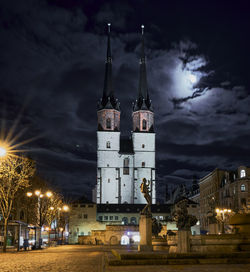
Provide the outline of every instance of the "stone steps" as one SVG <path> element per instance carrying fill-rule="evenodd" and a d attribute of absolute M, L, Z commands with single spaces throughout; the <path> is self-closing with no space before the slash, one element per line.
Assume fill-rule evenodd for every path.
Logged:
<path fill-rule="evenodd" d="M 195 264 L 250 264 L 250 252 L 221 253 L 205 254 L 192 253 L 184 254 L 179 254 L 177 253 L 173 254 L 169 254 L 157 252 L 147 253 L 140 253 L 136 252 L 132 253 L 121 252 L 123 251 L 112 250 L 112 253 L 108 253 L 106 256 L 106 263 L 111 266 L 118 266 L 141 265 L 172 265 Z"/>

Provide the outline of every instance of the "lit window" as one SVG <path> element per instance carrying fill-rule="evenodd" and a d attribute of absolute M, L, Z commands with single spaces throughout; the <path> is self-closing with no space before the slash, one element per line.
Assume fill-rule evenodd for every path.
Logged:
<path fill-rule="evenodd" d="M 241 191 L 244 192 L 246 191 L 245 184 L 242 184 L 241 187 Z"/>
<path fill-rule="evenodd" d="M 143 118 L 142 124 L 143 130 L 146 130 L 147 128 L 147 121 L 144 119 Z"/>
<path fill-rule="evenodd" d="M 107 129 L 111 129 L 111 120 L 109 117 L 106 121 L 106 127 Z"/>
<path fill-rule="evenodd" d="M 145 162 L 142 162 L 142 167 L 145 167 Z"/>
<path fill-rule="evenodd" d="M 106 144 L 106 147 L 109 148 L 111 147 L 109 140 Z"/>
<path fill-rule="evenodd" d="M 240 177 L 242 178 L 246 176 L 246 172 L 243 168 L 240 172 Z"/>

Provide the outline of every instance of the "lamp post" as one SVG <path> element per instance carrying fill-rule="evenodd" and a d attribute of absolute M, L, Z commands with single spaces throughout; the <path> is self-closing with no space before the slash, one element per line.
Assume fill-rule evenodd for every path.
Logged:
<path fill-rule="evenodd" d="M 216 211 L 217 215 L 217 219 L 221 222 L 222 227 L 221 232 L 223 235 L 225 232 L 225 222 L 226 216 L 230 216 L 228 215 L 233 211 L 230 209 L 221 209 L 217 208 Z"/>
<path fill-rule="evenodd" d="M 37 190 L 33 193 L 31 192 L 27 192 L 26 195 L 28 197 L 32 197 L 33 195 L 37 197 L 37 223 L 40 228 L 42 228 L 43 223 L 42 216 L 41 208 L 42 208 L 41 202 L 44 197 L 51 198 L 53 195 L 51 191 L 48 191 L 44 193 L 41 192 L 41 190 Z M 37 246 L 37 230 L 35 227 L 35 249 Z M 39 248 L 41 245 L 42 241 L 39 242 Z M 39 241 L 41 239 L 40 237 Z"/>

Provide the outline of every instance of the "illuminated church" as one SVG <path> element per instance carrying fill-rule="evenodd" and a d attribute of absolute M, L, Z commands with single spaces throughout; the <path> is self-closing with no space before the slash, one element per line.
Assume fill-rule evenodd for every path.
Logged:
<path fill-rule="evenodd" d="M 145 177 L 149 182 L 152 198 L 153 205 L 156 201 L 155 180 L 155 143 L 154 120 L 154 114 L 148 90 L 146 68 L 146 61 L 144 49 L 144 25 L 142 27 L 140 65 L 139 80 L 139 86 L 138 93 L 135 92 L 135 101 L 133 105 L 132 114 L 133 131 L 131 133 L 131 137 L 127 139 L 121 138 L 120 125 L 120 114 L 121 116 L 120 106 L 112 85 L 112 59 L 110 39 L 110 23 L 108 27 L 107 54 L 105 68 L 105 74 L 103 94 L 98 104 L 97 114 L 98 118 L 97 145 L 97 182 L 95 190 L 96 204 L 122 204 L 126 203 L 131 204 L 142 204 L 146 202 L 140 190 L 140 184 Z"/>

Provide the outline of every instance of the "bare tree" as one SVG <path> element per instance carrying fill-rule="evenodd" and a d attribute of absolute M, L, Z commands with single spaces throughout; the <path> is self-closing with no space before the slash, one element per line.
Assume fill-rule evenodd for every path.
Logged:
<path fill-rule="evenodd" d="M 0 207 L 4 222 L 4 235 L 3 252 L 6 252 L 7 240 L 7 232 L 9 216 L 10 216 L 13 205 L 13 203 L 16 193 L 22 188 L 29 186 L 29 180 L 33 175 L 35 171 L 35 166 L 33 161 L 24 157 L 12 156 L 5 159 L 0 160 Z"/>

